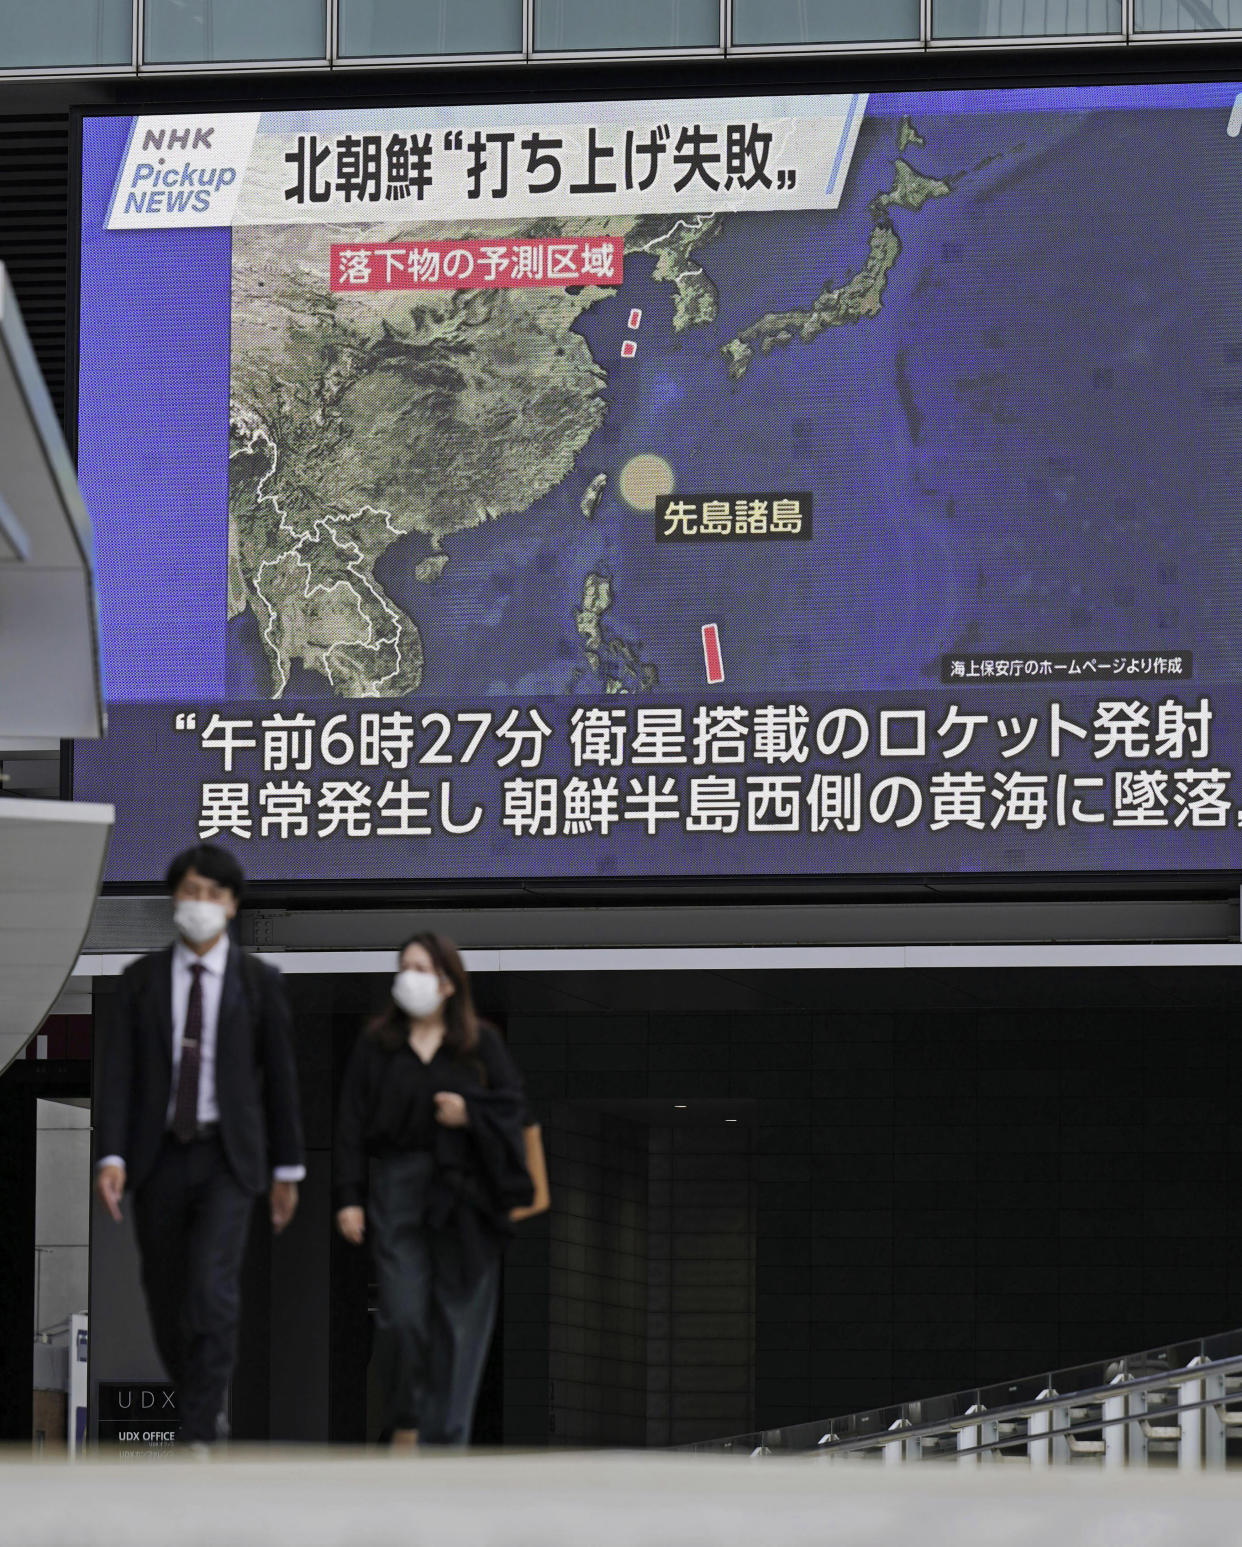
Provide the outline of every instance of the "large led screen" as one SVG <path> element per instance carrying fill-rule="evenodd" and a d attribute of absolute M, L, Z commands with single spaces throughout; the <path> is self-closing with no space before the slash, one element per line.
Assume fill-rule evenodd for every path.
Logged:
<path fill-rule="evenodd" d="M 95 529 L 109 736 L 76 749 L 76 793 L 118 805 L 109 879 L 145 883 L 196 836 L 233 846 L 258 881 L 1158 871 L 1242 868 L 1242 95 L 1217 84 L 86 118 L 83 126 L 78 437 L 81 481 Z"/>

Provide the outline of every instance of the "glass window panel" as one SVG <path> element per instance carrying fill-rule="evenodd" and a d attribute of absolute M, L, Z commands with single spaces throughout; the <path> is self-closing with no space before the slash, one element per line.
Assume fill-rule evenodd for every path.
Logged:
<path fill-rule="evenodd" d="M 144 18 L 145 36 L 143 57 L 146 63 L 177 63 L 317 59 L 326 55 L 326 0 L 145 0 Z"/>
<path fill-rule="evenodd" d="M 1122 30 L 1122 0 L 933 0 L 932 34 L 935 39 L 983 37 L 1066 36 L 1101 34 L 1120 34 Z"/>
<path fill-rule="evenodd" d="M 132 61 L 132 0 L 36 0 L 10 0 L 0 4 L 0 69 L 51 67 L 76 68 L 97 65 L 130 65 Z"/>
<path fill-rule="evenodd" d="M 1135 30 L 1164 32 L 1218 30 L 1242 30 L 1242 0 L 1135 0 Z"/>
<path fill-rule="evenodd" d="M 341 57 L 406 56 L 523 52 L 522 0 L 426 0 L 416 5 L 407 0 L 339 0 L 338 27 L 338 50 Z"/>
<path fill-rule="evenodd" d="M 720 6 L 716 0 L 586 0 L 534 0 L 534 47 L 541 51 L 568 51 L 720 46 Z"/>
<path fill-rule="evenodd" d="M 739 46 L 918 40 L 920 33 L 920 0 L 733 0 L 733 42 Z"/>

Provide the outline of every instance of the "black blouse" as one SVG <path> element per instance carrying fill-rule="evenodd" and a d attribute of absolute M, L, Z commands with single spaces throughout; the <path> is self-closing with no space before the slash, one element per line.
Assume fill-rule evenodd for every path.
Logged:
<path fill-rule="evenodd" d="M 447 1090 L 465 1096 L 468 1108 L 471 1096 L 487 1091 L 522 1091 L 522 1079 L 499 1034 L 492 1027 L 480 1026 L 478 1048 L 466 1059 L 459 1059 L 441 1049 L 426 1064 L 406 1042 L 390 1053 L 365 1033 L 357 1038 L 347 1065 L 342 1088 L 335 1143 L 334 1184 L 337 1208 L 364 1204 L 369 1156 L 400 1151 L 434 1150 L 442 1128 L 435 1120 L 434 1094 Z"/>

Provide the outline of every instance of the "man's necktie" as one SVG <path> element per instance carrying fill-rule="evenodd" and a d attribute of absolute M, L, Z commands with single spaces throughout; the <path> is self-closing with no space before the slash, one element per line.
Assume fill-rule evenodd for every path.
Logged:
<path fill-rule="evenodd" d="M 201 977 L 205 969 L 199 962 L 190 966 L 193 980 L 188 1000 L 184 1032 L 182 1042 L 177 1093 L 172 1125 L 173 1135 L 183 1143 L 189 1143 L 196 1136 L 199 1081 L 201 1063 L 202 999 Z"/>

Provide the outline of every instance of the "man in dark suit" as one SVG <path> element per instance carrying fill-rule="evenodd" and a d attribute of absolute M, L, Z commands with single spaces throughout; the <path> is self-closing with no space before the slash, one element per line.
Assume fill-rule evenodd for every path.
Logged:
<path fill-rule="evenodd" d="M 292 1219 L 305 1166 L 289 1007 L 277 971 L 242 951 L 228 937 L 245 879 L 237 861 L 220 847 L 204 844 L 176 856 L 166 872 L 177 942 L 132 963 L 121 976 L 115 1014 L 97 1051 L 101 1061 L 94 1114 L 97 1194 L 113 1218 L 120 1221 L 122 1196 L 131 1191 L 145 1294 L 157 1347 L 176 1389 L 183 1441 L 206 1445 L 227 1433 L 223 1409 L 236 1354 L 242 1260 L 255 1197 L 268 1190 L 272 1227 L 278 1234 Z"/>

